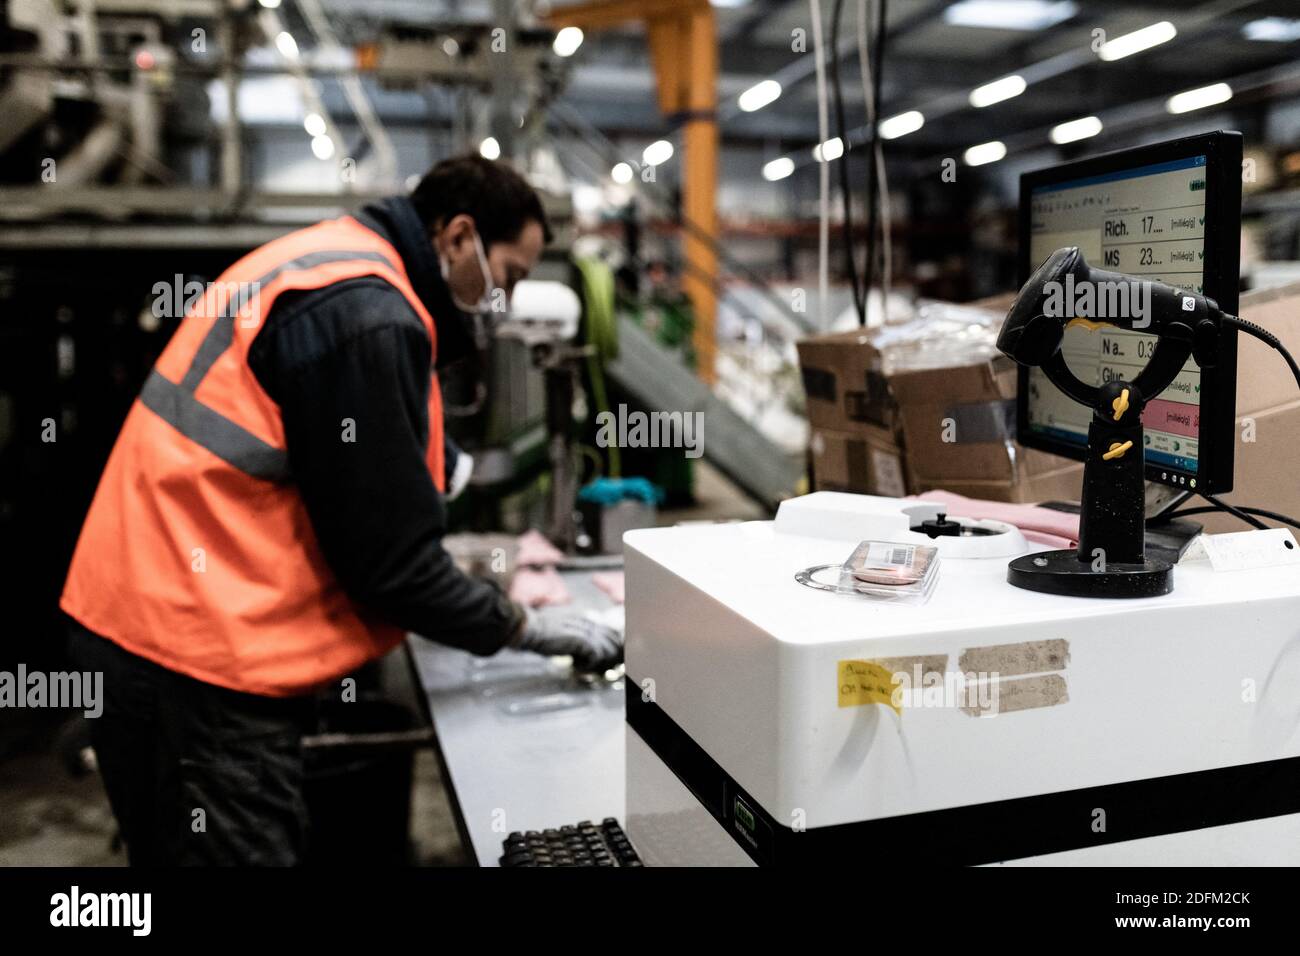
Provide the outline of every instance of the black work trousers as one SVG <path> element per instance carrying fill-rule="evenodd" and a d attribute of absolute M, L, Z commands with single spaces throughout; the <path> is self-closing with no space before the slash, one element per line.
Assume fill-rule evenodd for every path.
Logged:
<path fill-rule="evenodd" d="M 103 672 L 103 713 L 89 722 L 98 766 L 133 866 L 210 865 L 294 865 L 303 862 L 308 831 L 301 738 L 315 728 L 316 697 L 272 698 L 229 690 L 176 673 L 138 656 L 70 620 L 69 653 L 77 670 Z"/>

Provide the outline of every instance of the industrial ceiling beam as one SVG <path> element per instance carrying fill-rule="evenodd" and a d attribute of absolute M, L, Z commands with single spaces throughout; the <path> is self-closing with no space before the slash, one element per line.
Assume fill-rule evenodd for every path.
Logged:
<path fill-rule="evenodd" d="M 788 7 L 802 0 L 756 0 L 751 7 L 738 19 L 733 27 L 724 33 L 724 41 L 728 43 L 746 43 L 751 41 L 756 32 L 769 20 L 778 16 Z"/>

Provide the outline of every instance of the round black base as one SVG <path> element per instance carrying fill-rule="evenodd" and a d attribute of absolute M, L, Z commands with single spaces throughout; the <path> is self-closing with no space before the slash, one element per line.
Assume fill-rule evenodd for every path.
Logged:
<path fill-rule="evenodd" d="M 1017 587 L 1040 592 L 1072 596 L 1111 598 L 1135 598 L 1157 596 L 1169 593 L 1173 590 L 1172 564 L 1164 560 L 1148 557 L 1142 563 L 1108 564 L 1104 571 L 1094 571 L 1090 562 L 1081 561 L 1076 550 L 1057 550 L 1022 556 L 1009 563 L 1007 581 Z"/>

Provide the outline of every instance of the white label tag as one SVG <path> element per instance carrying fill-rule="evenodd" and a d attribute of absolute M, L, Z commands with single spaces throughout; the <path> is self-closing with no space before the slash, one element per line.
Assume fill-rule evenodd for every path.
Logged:
<path fill-rule="evenodd" d="M 1210 561 L 1216 572 L 1254 569 L 1290 565 L 1300 565 L 1300 549 L 1289 529 L 1268 529 L 1224 534 L 1202 535 L 1194 542 Z"/>
<path fill-rule="evenodd" d="M 874 491 L 879 495 L 891 497 L 903 497 L 906 493 L 900 460 L 897 455 L 873 448 L 871 452 L 872 471 L 875 481 Z"/>

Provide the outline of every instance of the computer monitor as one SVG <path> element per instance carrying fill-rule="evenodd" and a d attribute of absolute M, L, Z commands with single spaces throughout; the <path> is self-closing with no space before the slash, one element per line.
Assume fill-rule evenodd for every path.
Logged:
<path fill-rule="evenodd" d="M 1089 263 L 1104 269 L 1151 278 L 1213 298 L 1225 311 L 1236 314 L 1238 306 L 1242 144 L 1240 133 L 1220 131 L 1102 155 L 1025 174 L 1020 179 L 1019 285 L 1058 247 L 1078 246 Z M 1216 366 L 1203 370 L 1190 360 L 1171 387 L 1149 401 L 1144 414 L 1146 479 L 1191 491 L 1222 494 L 1232 488 L 1236 376 L 1236 332 L 1224 329 Z M 1085 455 L 1090 410 L 1068 398 L 1047 379 L 1041 369 L 1020 367 L 1016 430 L 1021 444 L 1081 460 Z M 1066 330 L 1062 346 L 1066 363 L 1081 381 L 1099 386 L 1117 378 L 1134 380 L 1154 347 L 1153 335 L 1107 327 L 1093 332 L 1079 325 Z"/>

